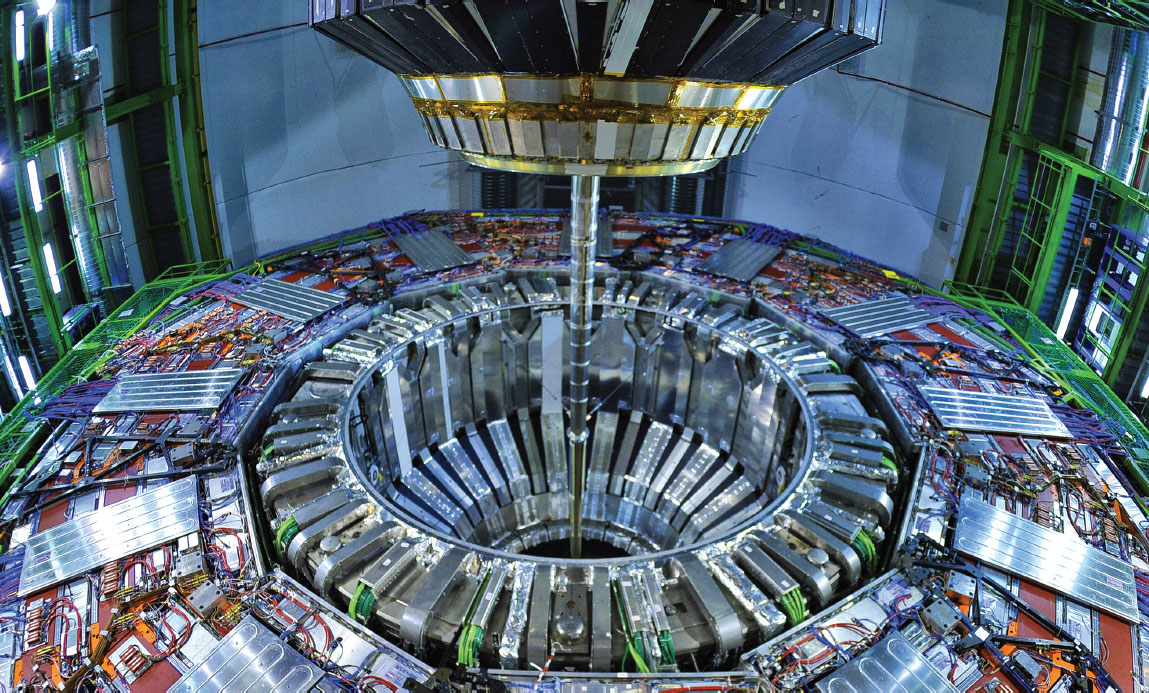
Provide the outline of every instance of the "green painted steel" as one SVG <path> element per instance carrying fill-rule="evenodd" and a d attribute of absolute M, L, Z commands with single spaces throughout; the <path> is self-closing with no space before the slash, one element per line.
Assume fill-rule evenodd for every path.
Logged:
<path fill-rule="evenodd" d="M 200 260 L 205 261 L 220 259 L 223 255 L 209 165 L 200 82 L 197 0 L 173 0 L 174 38 L 176 78 L 179 88 L 179 109 L 182 132 L 183 161 L 187 174 L 188 193 Z"/>
<path fill-rule="evenodd" d="M 34 273 L 43 311 L 57 357 L 62 356 L 71 345 L 69 336 L 64 329 L 60 306 L 53 293 L 42 253 L 43 240 L 40 228 L 38 213 L 33 209 L 25 167 L 29 157 L 55 142 L 55 133 L 19 150 L 14 144 L 23 141 L 19 105 L 21 101 L 46 93 L 51 94 L 51 60 L 45 59 L 47 86 L 25 94 L 20 91 L 20 64 L 13 60 L 4 60 L 3 78 L 4 102 L 9 142 L 13 144 L 9 153 L 11 168 L 17 194 L 19 209 L 31 266 Z M 14 7 L 0 9 L 0 55 L 14 55 L 12 40 L 14 33 Z M 30 54 L 25 60 L 31 60 Z"/>
<path fill-rule="evenodd" d="M 1006 328 L 1009 332 L 1026 350 L 1036 366 L 1065 389 L 1067 400 L 1096 414 L 1107 428 L 1130 452 L 1130 463 L 1127 469 L 1143 493 L 1149 494 L 1149 429 L 1079 356 L 1034 315 L 1004 292 L 959 282 L 947 282 L 945 296 L 962 305 L 985 312 Z M 923 285 L 922 290 L 931 290 Z"/>
<path fill-rule="evenodd" d="M 1068 16 L 1087 21 L 1101 22 L 1138 30 L 1149 30 L 1149 1 L 1145 0 L 1040 0 L 1047 8 Z"/>
<path fill-rule="evenodd" d="M 1001 225 L 997 211 L 1001 200 L 1010 200 L 1016 188 L 1017 172 L 1021 162 L 1010 160 L 1010 134 L 1013 130 L 1025 73 L 1025 58 L 1030 35 L 1032 6 L 1029 0 L 1010 0 L 996 91 L 997 95 L 991 116 L 980 173 L 967 231 L 955 270 L 955 279 L 965 282 L 977 281 L 983 258 L 1000 238 Z"/>
<path fill-rule="evenodd" d="M 86 381 L 111 354 L 110 348 L 119 341 L 130 336 L 146 325 L 173 299 L 202 284 L 231 277 L 229 259 L 172 267 L 139 290 L 65 355 L 16 406 L 0 423 L 0 488 L 8 489 L 24 477 L 35 462 L 34 452 L 45 431 L 45 423 L 27 418 L 24 413 L 39 401 L 48 399 L 69 386 Z M 7 491 L 0 502 L 7 499 Z"/>

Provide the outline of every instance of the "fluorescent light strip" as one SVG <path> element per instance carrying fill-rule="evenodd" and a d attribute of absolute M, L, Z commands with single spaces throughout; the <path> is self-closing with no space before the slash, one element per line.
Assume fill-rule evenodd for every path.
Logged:
<path fill-rule="evenodd" d="M 56 4 L 56 0 L 37 0 L 37 12 L 39 16 L 43 16 L 49 13 L 53 9 Z"/>
<path fill-rule="evenodd" d="M 1064 339 L 1081 292 L 1075 287 L 1069 290 L 1065 304 L 1059 317 L 1056 332 L 1057 339 Z"/>
<path fill-rule="evenodd" d="M 0 278 L 0 312 L 5 316 L 11 315 L 11 306 L 6 287 L 2 278 Z"/>
<path fill-rule="evenodd" d="M 23 10 L 17 10 L 15 14 L 14 27 L 14 42 L 15 58 L 17 62 L 23 61 L 26 53 L 25 40 L 25 15 Z"/>
<path fill-rule="evenodd" d="M 27 162 L 27 169 L 29 184 L 34 210 L 40 213 L 43 209 L 43 201 L 38 172 L 37 164 L 35 159 L 29 159 Z"/>
<path fill-rule="evenodd" d="M 36 383 L 27 356 L 21 355 L 18 358 L 18 362 L 26 384 L 27 389 L 31 390 L 35 388 Z"/>
<path fill-rule="evenodd" d="M 59 294 L 62 289 L 61 283 L 59 277 L 52 247 L 50 242 L 43 245 L 43 253 L 52 288 L 54 294 Z"/>
<path fill-rule="evenodd" d="M 1149 398 L 1149 374 L 1147 374 L 1145 379 L 1142 385 L 1140 393 L 1140 398 L 1145 399 Z"/>

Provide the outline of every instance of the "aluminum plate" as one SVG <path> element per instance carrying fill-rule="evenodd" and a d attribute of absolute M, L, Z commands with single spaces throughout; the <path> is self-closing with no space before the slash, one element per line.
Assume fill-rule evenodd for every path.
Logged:
<path fill-rule="evenodd" d="M 164 373 L 125 374 L 93 410 L 96 414 L 123 412 L 192 410 L 216 410 L 246 371 L 238 368 L 220 368 L 207 370 Z"/>
<path fill-rule="evenodd" d="M 1045 402 L 1036 398 L 967 391 L 921 385 L 918 389 L 930 406 L 944 428 L 968 431 L 1003 432 L 1044 437 L 1071 438 L 1071 434 L 1065 426 L 1053 413 Z"/>
<path fill-rule="evenodd" d="M 1076 600 L 1133 622 L 1138 621 L 1138 609 L 1132 567 L 1119 559 L 1090 546 L 1073 536 L 1057 532 L 999 509 L 980 500 L 964 499 L 960 508 L 954 545 L 957 550 L 1003 570 L 1026 578 Z"/>
<path fill-rule="evenodd" d="M 235 303 L 274 314 L 287 319 L 305 323 L 341 305 L 345 301 L 343 297 L 326 292 L 275 279 L 268 279 L 256 287 L 240 294 L 232 299 Z"/>
<path fill-rule="evenodd" d="M 727 243 L 697 266 L 696 270 L 734 279 L 741 282 L 748 282 L 758 275 L 762 270 L 781 253 L 781 249 L 762 243 L 742 238 Z"/>
<path fill-rule="evenodd" d="M 113 561 L 165 543 L 200 530 L 195 477 L 190 476 L 75 518 L 60 525 L 31 536 L 26 543 L 25 560 L 21 573 L 19 595 L 24 596 Z"/>
<path fill-rule="evenodd" d="M 196 666 L 188 671 L 168 689 L 168 693 L 235 693 L 241 691 L 274 691 L 284 693 L 310 691 L 323 675 L 322 671 L 260 624 L 252 615 L 248 615 Z"/>
<path fill-rule="evenodd" d="M 399 249 L 420 269 L 426 272 L 435 272 L 474 263 L 474 258 L 438 230 L 430 230 L 421 233 L 395 236 L 394 240 Z"/>
<path fill-rule="evenodd" d="M 888 334 L 895 331 L 916 328 L 938 320 L 937 316 L 916 306 L 905 297 L 897 296 L 889 298 L 865 302 L 821 311 L 823 315 L 862 337 L 870 338 Z"/>
<path fill-rule="evenodd" d="M 895 632 L 888 637 L 832 673 L 816 684 L 817 690 L 827 693 L 886 693 L 890 692 L 923 693 L 957 692 L 957 688 L 953 685 L 899 632 Z"/>

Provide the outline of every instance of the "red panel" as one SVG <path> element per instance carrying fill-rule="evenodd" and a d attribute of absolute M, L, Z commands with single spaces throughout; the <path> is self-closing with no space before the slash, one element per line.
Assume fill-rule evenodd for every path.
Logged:
<path fill-rule="evenodd" d="M 1107 652 L 1103 651 L 1102 658 L 1105 662 L 1105 667 L 1122 691 L 1134 691 L 1134 660 L 1131 630 L 1129 624 L 1103 613 L 1100 616 L 1100 627 L 1102 643 Z"/>
<path fill-rule="evenodd" d="M 290 283 L 294 283 L 305 277 L 309 276 L 309 272 L 300 270 L 289 274 L 282 278 L 281 281 Z"/>
<path fill-rule="evenodd" d="M 136 495 L 137 489 L 135 482 L 127 482 L 122 485 L 110 485 L 105 488 L 104 501 L 104 506 L 111 505 Z"/>
<path fill-rule="evenodd" d="M 333 280 L 328 279 L 312 287 L 316 290 L 322 291 L 326 291 L 336 287 L 337 283 Z"/>
<path fill-rule="evenodd" d="M 68 506 L 68 501 L 65 500 L 51 505 L 41 511 L 39 522 L 37 526 L 37 531 L 40 532 L 63 524 L 67 519 L 66 515 Z"/>
<path fill-rule="evenodd" d="M 1010 454 L 1026 454 L 1029 452 L 1019 437 L 1002 436 L 998 435 L 993 437 L 1004 452 Z"/>
<path fill-rule="evenodd" d="M 941 323 L 929 323 L 927 326 L 932 330 L 947 339 L 952 343 L 967 346 L 974 346 L 974 344 L 965 339 L 958 334 Z"/>
<path fill-rule="evenodd" d="M 1056 598 L 1054 594 L 1025 581 L 1021 581 L 1019 588 L 1019 598 L 1052 622 L 1056 623 Z M 1023 614 L 1018 614 L 1018 637 L 1040 638 L 1050 638 L 1054 635 L 1041 627 L 1031 618 Z"/>

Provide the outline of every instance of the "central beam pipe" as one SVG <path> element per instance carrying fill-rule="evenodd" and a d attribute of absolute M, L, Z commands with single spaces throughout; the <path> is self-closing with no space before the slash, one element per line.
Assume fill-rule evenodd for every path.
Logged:
<path fill-rule="evenodd" d="M 592 324 L 595 250 L 597 238 L 599 183 L 598 176 L 576 176 L 572 177 L 571 209 L 570 334 L 569 433 L 569 483 L 571 491 L 570 521 L 571 529 L 570 543 L 571 557 L 581 558 L 583 501 L 586 480 L 588 431 L 587 424 L 590 347 Z"/>

